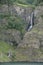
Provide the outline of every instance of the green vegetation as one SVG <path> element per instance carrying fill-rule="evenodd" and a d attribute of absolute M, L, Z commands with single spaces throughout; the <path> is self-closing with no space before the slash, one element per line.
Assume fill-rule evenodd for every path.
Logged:
<path fill-rule="evenodd" d="M 12 46 L 7 43 L 3 41 L 0 41 L 0 61 L 3 62 L 16 61 L 26 61 L 26 59 L 29 60 L 31 60 L 31 58 L 35 57 L 35 58 L 39 56 L 36 54 L 38 56 L 34 56 L 34 55 L 31 57 L 27 55 L 29 54 L 25 54 L 25 50 L 28 49 L 29 49 L 29 47 L 23 48 L 14 49 Z M 7 56 L 7 55 L 10 50 L 12 53 L 12 57 L 11 58 Z M 39 49 L 35 50 L 34 49 L 33 53 L 36 52 L 37 53 L 41 51 L 37 50 Z M 24 53 L 23 54 L 23 52 L 24 52 Z"/>
<path fill-rule="evenodd" d="M 14 16 L 7 14 L 0 14 L 0 19 L 6 19 L 8 21 L 6 23 L 8 24 L 4 24 L 2 27 L 0 23 L 0 29 L 15 29 L 20 31 L 21 35 L 22 36 L 23 36 L 26 30 L 25 31 L 26 23 L 23 19 L 22 21 L 22 17 L 21 19 L 20 17 L 16 15 Z"/>
<path fill-rule="evenodd" d="M 42 2 L 43 2 L 43 0 L 13 0 L 17 3 L 22 4 L 32 4 L 37 5 Z"/>
<path fill-rule="evenodd" d="M 14 58 L 15 60 L 15 56 L 14 53 L 15 55 L 13 47 L 9 44 L 3 41 L 0 41 L 0 61 L 3 62 L 7 62 L 8 60 L 8 62 L 12 60 Z M 9 58 L 7 55 L 10 50 L 12 53 L 12 57 L 14 54 L 14 57 Z M 13 51 L 12 52 L 12 50 L 13 50 Z"/>
<path fill-rule="evenodd" d="M 9 4 L 17 3 L 25 5 L 25 4 L 29 5 L 27 4 L 32 4 L 37 5 L 42 2 L 43 2 L 43 0 L 0 0 L 0 3 L 4 4 L 8 3 Z"/>
<path fill-rule="evenodd" d="M 0 13 L 0 62 L 7 62 L 7 61 L 28 61 L 32 59 L 34 59 L 34 58 L 37 59 L 37 56 L 39 58 L 39 57 L 43 57 L 43 53 L 42 53 L 43 52 L 43 48 L 40 48 L 40 49 L 34 49 L 34 48 L 31 48 L 31 50 L 29 51 L 30 47 L 28 46 L 28 44 L 26 45 L 25 44 L 22 47 L 20 47 L 19 48 L 17 46 L 19 43 L 17 43 L 17 41 L 15 39 L 20 37 L 20 43 L 22 43 L 22 40 L 24 41 L 23 39 L 23 36 L 24 36 L 25 32 L 28 32 L 26 31 L 27 21 L 24 20 L 26 18 L 25 15 L 28 16 L 28 14 L 27 15 L 25 14 L 26 13 L 26 10 L 25 13 L 23 13 L 24 14 L 24 19 L 18 15 L 16 11 L 13 16 L 13 10 L 15 11 L 16 9 L 13 9 L 13 5 L 15 5 L 15 8 L 16 6 L 20 6 L 21 8 L 23 7 L 24 9 L 29 7 L 32 8 L 32 9 L 35 8 L 37 5 L 43 5 L 43 0 L 0 0 L 0 8 L 2 6 L 3 9 L 0 10 L 4 10 L 4 9 L 2 5 L 4 5 L 4 6 L 7 5 L 7 8 L 8 8 L 8 12 L 5 14 L 5 13 L 3 13 L 3 11 Z M 34 28 L 32 29 L 32 31 L 29 32 L 29 33 L 33 33 L 33 34 L 35 33 L 35 34 L 38 34 L 40 37 L 43 35 L 43 31 L 40 31 L 37 26 L 36 27 L 34 26 Z M 11 52 L 12 55 L 11 55 L 11 57 L 8 57 L 8 53 Z M 18 35 L 18 37 L 15 37 L 16 36 L 16 32 L 14 33 L 15 30 L 17 31 L 17 35 Z M 10 6 L 12 6 L 12 10 L 10 11 Z M 32 42 L 34 42 L 35 39 L 33 40 L 33 37 L 32 37 Z M 32 54 L 34 54 L 30 56 L 29 54 L 29 52 Z M 28 39 L 30 39 L 28 38 L 29 36 L 27 38 L 27 43 L 28 43 Z M 18 31 L 20 32 L 20 35 L 18 34 Z M 30 52 L 32 49 L 33 53 Z M 43 26 L 43 24 L 40 25 L 40 26 Z M 43 18 L 43 14 L 41 16 Z M 3 37 L 3 39 L 1 39 Z M 35 42 L 37 42 L 36 40 Z M 12 43 L 12 45 L 10 43 Z M 6 33 L 7 30 L 7 33 Z M 31 38 L 31 35 L 30 38 Z M 30 41 L 31 42 L 31 40 Z M 5 8 L 6 8 L 6 7 Z M 38 25 L 39 26 L 39 25 Z M 12 31 L 13 30 L 13 31 Z M 13 32 L 13 33 L 12 33 Z M 35 35 L 36 36 L 36 35 Z M 40 36 L 41 35 L 41 36 Z M 34 37 L 35 38 L 35 37 Z M 6 39 L 5 39 L 6 38 Z M 18 39 L 17 39 L 18 40 Z M 7 41 L 6 41 L 7 40 Z M 42 56 L 41 56 L 42 55 Z"/>

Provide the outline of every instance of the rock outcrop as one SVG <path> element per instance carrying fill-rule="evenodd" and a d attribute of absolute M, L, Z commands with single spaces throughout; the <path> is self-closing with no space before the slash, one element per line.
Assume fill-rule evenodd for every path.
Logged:
<path fill-rule="evenodd" d="M 18 47 L 16 48 L 17 53 L 16 54 L 17 54 L 17 58 L 16 58 L 18 62 L 18 59 L 21 61 L 37 61 L 40 62 L 41 61 L 42 62 L 43 61 L 43 6 L 38 6 L 35 8 L 35 10 L 34 10 L 34 16 L 35 16 L 35 19 L 34 19 L 34 25 L 33 28 L 30 31 L 26 31 L 22 40 L 21 40 L 21 34 L 20 31 L 14 29 L 4 29 L 4 28 L 0 28 L 0 39 L 2 41 L 8 42 L 9 44 L 11 44 L 11 45 L 15 44 L 15 43 L 18 44 Z M 12 17 L 17 16 L 19 17 L 26 22 L 26 29 L 30 20 L 30 15 L 32 11 L 34 9 L 30 7 L 21 7 L 21 6 L 13 5 L 13 6 L 9 6 L 9 11 L 8 11 L 8 6 L 7 5 L 3 5 L 0 7 L 1 9 L 0 9 L 1 14 L 8 14 L 9 11 L 10 11 L 10 14 L 12 15 Z M 6 17 L 2 19 L 0 19 L 0 27 L 4 26 L 5 25 L 9 24 L 7 23 L 7 18 Z M 23 57 L 21 58 L 21 56 Z M 25 28 L 25 26 L 24 27 Z M 18 53 L 18 54 L 17 53 Z M 25 57 L 24 57 L 25 56 Z M 18 58 L 19 57 L 19 58 Z M 23 59 L 22 59 L 23 58 Z"/>
<path fill-rule="evenodd" d="M 7 42 L 13 45 L 13 44 L 17 43 L 15 44 L 19 44 L 21 40 L 20 33 L 18 30 L 11 29 L 13 30 L 9 29 L 7 30 L 1 30 L 0 32 L 1 36 L 0 34 L 0 40 Z"/>
<path fill-rule="evenodd" d="M 40 45 L 40 41 L 42 36 L 43 37 L 43 18 L 41 17 L 41 15 L 43 15 L 42 13 L 41 6 L 38 7 L 36 7 L 36 9 L 34 10 L 34 14 L 37 20 L 36 23 L 37 22 L 37 24 L 34 25 L 33 29 L 30 31 L 28 32 L 24 35 L 24 38 L 23 38 L 23 44 L 31 44 L 27 46 L 30 46 L 31 45 L 37 48 L 39 48 Z M 40 8 L 40 10 L 38 9 L 37 8 Z M 34 20 L 35 23 L 35 20 Z M 36 10 L 38 10 L 36 11 Z M 43 8 L 42 8 L 43 9 Z M 38 11 L 38 12 L 37 11 Z M 37 15 L 38 14 L 38 15 Z M 40 15 L 40 16 L 39 15 Z M 38 19 L 37 19 L 38 18 Z M 33 43 L 33 44 L 32 44 Z"/>

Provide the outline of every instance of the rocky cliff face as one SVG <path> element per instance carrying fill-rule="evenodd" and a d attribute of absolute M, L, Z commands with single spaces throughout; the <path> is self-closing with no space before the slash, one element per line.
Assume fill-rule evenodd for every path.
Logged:
<path fill-rule="evenodd" d="M 9 9 L 7 5 L 3 5 L 0 7 L 0 15 L 1 15 L 1 18 L 0 18 L 0 28 L 2 28 L 2 29 L 0 29 L 0 34 L 2 35 L 0 38 L 1 40 L 5 40 L 9 42 L 10 39 L 12 39 L 13 40 L 14 38 L 11 37 L 15 37 L 16 39 L 15 40 L 17 40 L 18 39 L 18 35 L 20 37 L 21 35 L 19 35 L 20 32 L 18 33 L 18 29 L 17 32 L 14 29 L 9 29 L 9 30 L 7 29 L 7 30 L 4 30 L 4 28 L 6 28 L 7 25 L 8 25 L 8 21 L 10 21 L 8 17 L 12 18 L 12 21 L 13 19 L 16 19 L 17 22 L 17 18 L 16 17 L 20 17 L 24 21 L 24 24 L 25 25 L 24 28 L 26 30 L 26 29 L 30 20 L 30 15 L 33 9 L 32 7 L 29 7 L 29 8 L 28 7 L 22 7 L 22 6 L 12 5 L 12 6 L 9 6 Z M 9 16 L 9 11 L 11 16 Z M 21 39 L 18 40 L 17 42 L 19 43 L 18 41 Z M 11 17 L 11 16 L 13 16 Z M 14 32 L 16 32 L 14 33 Z M 7 34 L 5 35 L 5 34 Z M 13 34 L 15 34 L 13 35 Z M 15 36 L 15 35 L 17 35 Z M 17 38 L 16 37 L 17 36 Z M 21 21 L 21 20 L 20 20 Z M 13 22 L 14 22 L 14 21 Z M 15 23 L 14 23 L 15 24 Z M 23 24 L 23 23 L 22 23 Z M 16 34 L 17 33 L 17 34 Z M 4 36 L 3 35 L 4 35 Z"/>
<path fill-rule="evenodd" d="M 42 62 L 43 61 L 43 6 L 38 6 L 34 9 L 34 16 L 35 16 L 34 22 L 35 24 L 34 25 L 33 28 L 31 29 L 31 31 L 27 31 L 25 30 L 25 33 L 22 40 L 21 40 L 21 34 L 19 30 L 16 30 L 16 29 L 7 29 L 4 26 L 6 26 L 8 23 L 7 17 L 5 16 L 5 18 L 0 19 L 0 26 L 1 28 L 0 28 L 0 39 L 1 41 L 4 41 L 10 44 L 13 45 L 14 43 L 17 43 L 18 44 L 18 47 L 16 48 L 17 53 L 15 53 L 16 54 L 16 59 L 18 61 L 19 60 L 19 61 L 37 61 L 40 62 L 41 61 Z M 15 16 L 17 16 L 20 17 L 26 23 L 26 26 L 24 26 L 24 29 L 26 29 L 30 20 L 30 15 L 33 10 L 33 8 L 32 7 L 22 7 L 22 6 L 17 6 L 17 5 L 10 6 L 9 9 L 8 9 L 8 6 L 7 5 L 3 5 L 0 7 L 0 14 L 6 14 L 7 15 L 7 14 L 10 14 L 8 13 L 10 11 L 10 13 L 12 15 L 12 17 L 15 17 L 16 18 Z M 3 28 L 2 28 L 3 25 Z M 8 11 L 8 10 L 10 10 Z M 17 20 L 16 20 L 17 21 Z M 20 20 L 21 21 L 21 20 Z M 26 27 L 26 28 L 25 28 Z M 5 29 L 4 28 L 5 28 Z M 21 58 L 22 57 L 22 58 Z"/>
<path fill-rule="evenodd" d="M 40 62 L 40 61 L 43 61 L 43 51 L 42 50 L 43 50 L 43 17 L 40 16 L 43 15 L 43 7 L 41 8 L 41 6 L 36 7 L 36 9 L 34 10 L 34 13 L 37 20 L 36 22 L 37 24 L 34 25 L 33 29 L 31 31 L 29 31 L 25 34 L 22 43 L 19 45 L 19 47 L 26 48 L 27 47 L 27 48 L 30 48 L 31 50 L 26 51 L 30 54 L 31 56 L 33 56 L 31 57 L 33 59 L 33 61 L 39 61 Z M 41 54 L 42 56 L 40 56 Z M 36 56 L 35 58 L 34 56 Z M 34 55 L 35 52 L 35 55 Z M 32 50 L 33 49 L 33 50 Z M 39 50 L 39 51 L 38 50 Z M 31 52 L 32 51 L 32 52 Z M 38 52 L 37 51 L 38 51 Z M 37 54 L 38 54 L 38 55 Z M 33 57 L 33 58 L 32 57 Z M 37 59 L 37 60 L 36 60 Z"/>
<path fill-rule="evenodd" d="M 31 13 L 33 9 L 32 7 L 24 7 L 15 5 L 11 6 L 9 6 L 9 11 L 8 11 L 8 6 L 6 5 L 2 5 L 0 8 L 0 13 L 5 14 L 9 14 L 7 13 L 10 11 L 11 16 L 12 15 L 16 15 L 15 14 L 19 16 L 23 19 L 28 23 L 29 22 L 29 18 Z"/>
<path fill-rule="evenodd" d="M 40 34 L 42 34 L 43 35 L 43 34 L 42 34 L 43 33 L 43 30 L 42 29 L 43 29 L 43 18 L 40 16 L 43 15 L 42 12 L 43 12 L 43 7 L 42 10 L 42 11 L 40 6 L 36 7 L 36 9 L 34 10 L 34 15 L 36 17 L 37 21 L 34 20 L 34 22 L 36 22 L 37 24 L 34 25 L 33 29 L 31 31 L 29 31 L 24 35 L 24 39 L 23 40 L 25 41 L 23 43 L 26 43 L 29 44 L 30 43 L 30 46 L 31 44 L 34 45 L 34 42 L 35 42 L 36 45 L 34 47 L 36 46 L 37 47 L 38 46 L 39 48 L 40 42 L 39 41 L 40 41 L 40 37 L 41 35 Z M 33 41 L 34 38 L 34 41 Z M 36 39 L 36 42 L 35 42 Z M 32 43 L 33 42 L 33 44 Z M 40 9 L 40 10 L 39 9 Z M 42 33 L 41 32 L 42 32 Z M 39 39 L 39 40 L 38 40 Z M 32 41 L 31 40 L 32 40 Z M 30 42 L 29 41 L 30 41 Z M 39 44 L 38 43 L 39 43 Z M 37 46 L 36 46 L 37 45 Z"/>

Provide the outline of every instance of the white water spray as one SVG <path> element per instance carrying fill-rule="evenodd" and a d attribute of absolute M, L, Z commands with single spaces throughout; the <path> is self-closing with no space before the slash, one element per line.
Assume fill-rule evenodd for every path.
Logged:
<path fill-rule="evenodd" d="M 33 18 L 34 13 L 32 12 L 31 16 L 30 17 L 30 26 L 28 30 L 29 32 L 31 30 L 33 26 L 33 21 L 34 23 Z"/>

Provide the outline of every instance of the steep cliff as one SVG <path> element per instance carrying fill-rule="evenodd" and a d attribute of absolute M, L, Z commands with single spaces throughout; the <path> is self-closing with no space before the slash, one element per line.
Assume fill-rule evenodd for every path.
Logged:
<path fill-rule="evenodd" d="M 0 57 L 1 61 L 0 59 L 1 62 L 8 61 L 34 61 L 43 62 L 43 6 L 36 6 L 38 7 L 31 5 L 25 5 L 27 4 L 24 5 L 16 3 L 17 4 L 10 5 L 8 9 L 8 5 L 5 4 L 1 5 L 0 6 L 1 6 L 0 9 L 0 47 L 1 45 L 0 50 Z M 33 28 L 29 31 L 26 30 L 30 21 L 30 18 L 31 14 L 34 10 L 34 24 Z M 9 57 L 10 52 L 11 54 Z M 5 60 L 4 58 L 5 56 Z"/>

